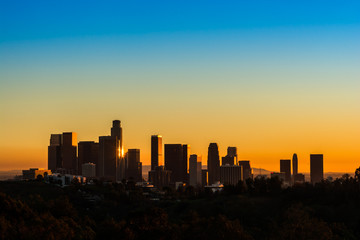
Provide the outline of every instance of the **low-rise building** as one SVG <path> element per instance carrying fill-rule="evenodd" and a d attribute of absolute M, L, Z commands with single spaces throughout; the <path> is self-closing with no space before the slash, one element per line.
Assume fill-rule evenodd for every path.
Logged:
<path fill-rule="evenodd" d="M 52 173 L 51 170 L 49 170 L 41 168 L 31 168 L 28 170 L 22 170 L 23 176 L 22 174 L 22 179 L 25 180 L 34 180 L 41 176 L 41 178 L 45 178 L 44 177 L 51 174 Z"/>
<path fill-rule="evenodd" d="M 81 184 L 85 184 L 86 182 L 86 177 L 67 174 L 61 175 L 63 174 L 57 174 L 57 173 L 55 174 L 47 175 L 45 178 L 45 182 L 52 184 L 56 184 L 63 187 L 66 186 L 77 183 Z"/>

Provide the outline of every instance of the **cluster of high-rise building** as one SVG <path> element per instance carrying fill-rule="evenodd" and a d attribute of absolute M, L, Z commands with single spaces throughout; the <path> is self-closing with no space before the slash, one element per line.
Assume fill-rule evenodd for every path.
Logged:
<path fill-rule="evenodd" d="M 301 183 L 305 182 L 305 175 L 298 172 L 298 157 L 296 153 L 292 156 L 292 175 L 291 172 L 291 159 L 280 159 L 280 172 L 275 172 L 271 173 L 271 177 L 278 177 L 282 180 L 289 185 L 293 185 L 297 183 Z M 324 177 L 323 166 L 323 154 L 310 154 L 310 183 L 314 184 L 322 181 Z"/>
<path fill-rule="evenodd" d="M 126 155 L 124 153 L 122 133 L 121 122 L 118 120 L 114 120 L 111 130 L 111 136 L 99 136 L 99 142 L 85 141 L 77 142 L 77 135 L 73 132 L 67 132 L 60 134 L 52 134 L 50 140 L 50 144 L 48 148 L 48 168 L 53 172 L 58 173 L 83 175 L 90 178 L 94 177 L 114 181 L 119 181 L 126 178 L 141 181 L 142 179 L 142 166 L 140 160 L 140 149 L 129 149 Z"/>
<path fill-rule="evenodd" d="M 218 146 L 216 143 L 210 143 L 208 150 L 207 169 L 203 169 L 202 164 L 202 156 L 195 154 L 190 154 L 190 147 L 186 144 L 164 144 L 164 162 L 162 159 L 162 137 L 158 135 L 153 135 L 151 138 L 151 170 L 149 173 L 149 181 L 158 187 L 169 186 L 176 186 L 182 183 L 197 187 L 220 184 L 218 183 L 236 185 L 238 182 L 252 177 L 252 173 L 249 161 L 238 161 L 236 147 L 228 147 L 227 155 L 222 158 L 222 162 L 220 165 L 220 158 Z"/>
<path fill-rule="evenodd" d="M 98 142 L 90 141 L 83 141 L 77 142 L 77 135 L 73 132 L 65 132 L 61 134 L 51 134 L 48 150 L 48 167 L 53 173 L 74 174 L 80 175 L 89 178 L 95 178 L 113 181 L 120 181 L 124 179 L 139 182 L 143 181 L 142 170 L 142 164 L 140 160 L 140 149 L 128 149 L 126 153 L 124 151 L 121 122 L 114 119 L 109 136 L 100 136 Z M 151 135 L 151 169 L 148 173 L 148 181 L 158 188 L 169 186 L 173 186 L 190 185 L 196 187 L 207 186 L 211 186 L 219 184 L 228 184 L 235 185 L 240 181 L 244 181 L 250 178 L 253 178 L 252 169 L 248 160 L 238 160 L 237 147 L 228 147 L 226 156 L 222 157 L 220 162 L 219 149 L 217 143 L 210 143 L 208 149 L 207 164 L 207 168 L 203 169 L 201 156 L 196 154 L 190 154 L 190 146 L 186 144 L 163 144 L 162 136 L 158 135 Z M 298 159 L 295 153 L 292 160 L 292 169 L 293 173 L 291 175 L 291 159 L 280 159 L 280 173 L 272 173 L 272 176 L 277 176 L 284 180 L 285 183 L 292 184 L 299 182 L 304 182 L 305 178 L 303 174 L 298 173 Z M 323 155 L 311 155 L 310 159 L 311 165 L 311 182 L 316 183 L 323 179 Z"/>

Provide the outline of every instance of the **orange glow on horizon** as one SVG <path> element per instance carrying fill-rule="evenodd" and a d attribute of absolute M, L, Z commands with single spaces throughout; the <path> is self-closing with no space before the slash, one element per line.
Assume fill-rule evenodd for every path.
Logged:
<path fill-rule="evenodd" d="M 222 103 L 217 97 L 210 98 L 205 102 L 194 99 L 186 99 L 182 102 L 170 96 L 166 96 L 169 103 L 162 101 L 164 99 L 151 96 L 147 102 L 141 102 L 134 99 L 130 108 L 126 105 L 106 105 L 106 108 L 93 99 L 83 103 L 78 102 L 79 106 L 69 106 L 66 102 L 55 109 L 49 108 L 48 112 L 43 110 L 48 108 L 47 102 L 30 103 L 33 108 L 25 108 L 16 99 L 8 109 L 12 109 L 13 113 L 2 116 L 0 147 L 0 169 L 20 169 L 30 167 L 38 167 L 47 168 L 47 149 L 51 133 L 72 132 L 77 132 L 77 141 L 98 141 L 98 136 L 110 135 L 111 121 L 115 119 L 121 119 L 123 127 L 123 137 L 126 141 L 126 149 L 137 148 L 141 150 L 141 160 L 144 165 L 150 165 L 150 155 L 151 135 L 161 134 L 163 144 L 178 143 L 191 145 L 190 154 L 203 155 L 202 162 L 205 166 L 207 162 L 207 149 L 211 141 L 219 144 L 220 157 L 225 156 L 227 147 L 231 146 L 238 147 L 238 160 L 250 160 L 252 167 L 265 169 L 271 171 L 279 171 L 279 159 L 291 159 L 294 152 L 299 156 L 299 172 L 310 172 L 310 154 L 315 153 L 324 154 L 324 172 L 354 172 L 360 165 L 360 150 L 359 146 L 360 126 L 360 114 L 350 108 L 346 109 L 346 105 L 337 103 L 333 99 L 331 108 L 325 107 L 312 99 L 308 102 L 296 102 L 289 97 L 290 101 L 284 102 L 281 98 L 269 97 L 270 101 L 263 96 L 247 96 L 243 93 L 242 98 L 255 101 L 251 108 L 241 101 L 234 99 L 228 100 Z M 344 99 L 350 103 L 356 102 L 356 98 L 343 96 L 338 102 Z M 86 103 L 95 111 L 78 107 Z M 119 108 L 120 116 L 113 113 L 113 109 Z M 59 117 L 59 113 L 68 112 L 67 117 Z M 124 156 L 125 148 L 119 150 L 120 156 Z M 169 104 L 175 106 L 169 115 Z M 189 112 L 191 117 L 185 121 L 184 118 Z M 98 115 L 97 109 L 103 109 L 102 114 Z M 228 117 L 228 112 L 233 112 L 234 116 Z M 22 121 L 27 118 L 26 124 Z"/>

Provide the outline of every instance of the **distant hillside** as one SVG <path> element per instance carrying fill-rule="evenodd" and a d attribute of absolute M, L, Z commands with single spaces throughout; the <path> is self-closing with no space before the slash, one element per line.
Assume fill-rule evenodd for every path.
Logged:
<path fill-rule="evenodd" d="M 345 172 L 326 172 L 325 171 L 324 176 L 325 179 L 330 178 L 334 179 L 339 178 L 340 178 L 345 174 L 349 174 L 352 178 L 354 175 L 354 173 L 353 172 L 349 173 Z M 259 168 L 252 168 L 254 176 L 255 177 L 259 175 L 265 175 L 270 178 L 271 172 L 276 172 L 274 171 L 270 171 L 265 169 Z M 143 165 L 142 170 L 143 177 L 146 179 L 148 178 L 148 171 L 150 171 L 151 167 L 150 165 Z M 310 181 L 310 173 L 308 172 L 304 172 L 306 173 L 302 173 L 305 175 L 305 179 L 306 181 Z M 208 168 L 207 167 L 205 164 L 201 167 L 204 169 Z"/>
<path fill-rule="evenodd" d="M 252 168 L 254 177 L 258 176 L 259 175 L 265 175 L 269 177 L 270 177 L 271 172 L 275 172 L 274 171 L 270 171 L 265 169 L 259 168 Z"/>
<path fill-rule="evenodd" d="M 13 178 L 18 175 L 22 175 L 22 170 L 11 170 L 7 171 L 0 171 L 0 181 L 8 180 Z M 340 178 L 345 174 L 349 174 L 352 178 L 354 176 L 354 172 L 346 173 L 348 172 L 328 172 L 324 173 L 324 175 L 325 180 L 326 179 L 330 177 L 333 179 Z M 272 171 L 260 168 L 253 168 L 253 172 L 254 176 L 255 177 L 259 175 L 265 175 L 269 177 Z M 151 165 L 143 165 L 142 168 L 142 173 L 143 177 L 147 180 L 148 177 L 148 173 L 151 169 Z M 306 181 L 310 181 L 310 173 L 303 173 L 305 176 Z M 205 169 L 208 167 L 205 165 L 203 165 L 203 169 Z"/>
<path fill-rule="evenodd" d="M 0 171 L 0 181 L 2 181 L 12 179 L 16 176 L 18 175 L 22 175 L 22 170 L 11 170 L 9 171 Z"/>

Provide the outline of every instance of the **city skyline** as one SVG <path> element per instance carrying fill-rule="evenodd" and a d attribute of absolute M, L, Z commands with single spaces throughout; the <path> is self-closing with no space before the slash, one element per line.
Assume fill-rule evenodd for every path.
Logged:
<path fill-rule="evenodd" d="M 151 145 L 151 164 L 150 169 L 145 169 L 145 178 L 140 155 L 141 149 L 125 149 L 123 145 L 123 131 L 120 120 L 112 120 L 111 135 L 105 136 L 99 136 L 99 142 L 87 141 L 77 141 L 77 132 L 64 132 L 60 134 L 51 134 L 48 149 L 48 170 L 33 168 L 26 170 L 24 176 L 31 178 L 36 178 L 38 173 L 43 176 L 49 172 L 55 175 L 62 174 L 83 179 L 87 178 L 113 182 L 130 181 L 145 184 L 151 183 L 160 188 L 170 186 L 177 188 L 181 186 L 188 186 L 199 187 L 203 186 L 219 188 L 223 184 L 237 185 L 239 181 L 245 182 L 249 179 L 268 177 L 267 173 L 262 176 L 260 168 L 260 174 L 255 175 L 249 160 L 238 160 L 237 147 L 231 146 L 227 147 L 227 155 L 222 158 L 219 154 L 218 143 L 210 143 L 208 148 L 207 165 L 202 167 L 202 157 L 190 153 L 191 149 L 189 144 L 170 143 L 162 143 L 162 135 L 151 135 L 150 139 Z M 293 153 L 293 159 L 280 159 L 280 172 L 270 172 L 271 178 L 278 176 L 285 186 L 291 186 L 305 183 L 305 175 L 298 172 L 297 154 Z M 324 178 L 324 159 L 323 154 L 310 154 L 310 180 L 313 184 L 321 182 Z M 164 148 L 164 161 L 162 161 L 163 152 Z M 290 170 L 293 165 L 293 171 Z"/>
<path fill-rule="evenodd" d="M 109 135 L 103 134 L 103 136 L 98 136 L 97 139 L 98 141 L 82 140 L 77 140 L 78 134 L 75 132 L 64 132 L 61 134 L 50 134 L 50 145 L 47 146 L 46 166 L 42 167 L 45 168 L 51 169 L 49 159 L 50 156 L 55 156 L 56 153 L 50 155 L 50 147 L 57 147 L 64 137 L 61 136 L 65 136 L 70 135 L 71 140 L 73 145 L 76 145 L 75 149 L 83 144 L 99 144 L 99 141 L 103 138 L 110 138 L 114 135 L 119 135 L 118 137 L 120 141 L 118 149 L 119 155 L 126 155 L 130 149 L 131 152 L 136 149 L 140 151 L 140 148 L 136 148 L 136 145 L 132 148 L 128 148 L 123 146 L 123 138 L 122 129 L 120 126 L 120 120 L 114 120 Z M 190 150 L 191 144 L 177 143 L 173 143 L 163 142 L 163 136 L 151 134 L 151 138 L 150 145 L 152 145 L 154 138 L 160 138 L 159 145 L 161 149 L 164 149 L 166 145 L 178 145 L 182 147 L 180 148 L 186 147 L 187 150 L 188 160 L 190 155 L 194 154 L 198 155 L 199 154 Z M 226 164 L 227 163 L 222 162 L 229 156 L 229 152 L 237 158 L 237 147 L 227 146 L 224 155 L 221 154 L 220 147 L 218 147 L 219 143 L 210 143 L 210 146 L 216 144 L 219 154 L 219 166 Z M 309 168 L 302 171 L 299 171 L 306 173 L 310 173 L 311 165 L 311 155 L 324 155 L 319 152 L 311 153 L 307 153 L 305 160 L 308 159 L 308 163 L 300 161 L 300 164 L 299 164 L 297 154 L 295 151 L 292 155 L 293 161 L 295 156 L 297 169 L 305 169 L 303 168 L 299 168 L 298 165 L 306 165 L 305 166 L 309 165 Z M 79 152 L 79 160 L 77 160 L 79 165 L 79 170 L 82 163 L 80 155 L 80 150 L 76 150 L 75 156 Z M 151 166 L 151 146 L 150 147 L 150 154 L 148 163 L 145 159 L 145 165 Z M 200 158 L 203 166 L 207 166 L 208 159 L 203 160 L 200 153 Z M 159 166 L 165 166 L 164 160 L 160 160 Z M 119 130 L 116 130 L 115 131 L 114 124 L 118 124 Z M 144 157 L 138 159 L 144 164 Z M 291 166 L 291 175 L 294 171 L 294 166 Z M 285 160 L 277 159 L 278 162 L 280 160 L 280 169 L 281 167 L 281 162 Z M 273 171 L 273 169 L 269 169 L 263 168 L 264 170 Z M 245 161 L 241 159 L 241 155 L 240 154 L 240 162 Z M 235 165 L 237 165 L 238 161 L 234 161 Z M 208 158 L 209 153 L 204 155 Z M 256 168 L 262 168 L 257 166 L 252 166 Z M 334 172 L 332 171 L 324 171 L 325 172 Z M 279 166 L 275 166 L 276 170 Z M 55 151 L 60 152 L 60 149 Z M 325 168 L 326 164 L 324 164 L 324 170 Z M 38 166 L 31 166 L 34 167 L 40 167 Z M 164 153 L 162 153 L 158 156 L 160 156 Z M 54 159 L 52 162 L 56 162 Z M 286 160 L 290 162 L 292 160 Z M 119 131 L 119 133 L 115 132 Z M 161 150 L 161 152 L 165 150 Z M 70 162 L 67 164 L 71 164 Z M 189 162 L 186 163 L 189 164 Z M 189 168 L 189 166 L 186 167 Z"/>
<path fill-rule="evenodd" d="M 360 13 L 360 0 L 288 1 L 284 0 L 226 1 L 213 0 L 151 1 L 142 0 L 120 1 L 63 0 L 11 1 L 3 0 L 0 6 L 0 239 L 169 239 L 179 240 L 200 239 L 325 239 L 360 239 Z"/>
<path fill-rule="evenodd" d="M 216 1 L 184 2 L 111 2 L 105 5 L 86 1 L 57 3 L 41 1 L 34 3 L 4 3 L 0 9 L 0 133 L 0 170 L 24 169 L 31 167 L 46 167 L 49 133 L 76 132 L 80 141 L 98 141 L 98 136 L 108 135 L 108 122 L 113 119 L 121 119 L 124 129 L 124 148 L 129 149 L 141 149 L 142 164 L 150 165 L 150 144 L 147 137 L 158 133 L 163 136 L 163 143 L 179 143 L 191 145 L 191 152 L 202 156 L 202 163 L 206 166 L 208 143 L 217 142 L 221 157 L 226 156 L 226 147 L 231 146 L 237 147 L 238 159 L 250 160 L 253 167 L 277 171 L 279 159 L 290 159 L 294 152 L 298 154 L 299 172 L 310 172 L 310 154 L 325 154 L 324 172 L 351 172 L 359 166 L 360 160 L 359 138 L 360 134 L 360 94 L 360 43 L 360 3 L 356 1 L 327 1 L 309 2 L 267 1 L 220 3 Z"/>

